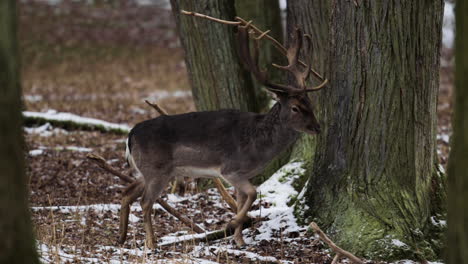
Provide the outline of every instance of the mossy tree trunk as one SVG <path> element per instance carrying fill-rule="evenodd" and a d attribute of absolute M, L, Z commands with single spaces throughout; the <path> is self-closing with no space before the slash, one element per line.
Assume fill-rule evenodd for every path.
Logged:
<path fill-rule="evenodd" d="M 453 126 L 453 135 L 451 143 L 451 149 L 448 168 L 448 231 L 447 244 L 448 252 L 446 258 L 448 264 L 463 264 L 468 263 L 468 165 L 467 161 L 468 155 L 468 51 L 466 48 L 468 45 L 468 37 L 466 30 L 468 27 L 468 4 L 464 1 L 456 1 L 456 49 L 455 54 L 456 58 L 455 77 L 455 92 Z"/>
<path fill-rule="evenodd" d="M 439 55 L 443 5 L 443 0 L 431 1 L 419 0 L 411 1 L 387 0 L 365 1 L 310 1 L 306 7 L 294 9 L 295 18 L 313 38 L 315 63 L 325 62 L 325 76 L 331 80 L 330 85 L 319 93 L 319 116 L 324 130 L 318 137 L 313 169 L 306 188 L 306 201 L 309 219 L 319 222 L 339 245 L 361 256 L 375 259 L 426 258 L 440 258 L 440 246 L 433 238 L 434 227 L 431 221 L 438 221 L 433 217 L 441 207 L 439 199 L 433 198 L 442 196 L 441 179 L 438 174 L 435 154 L 436 140 L 436 108 L 439 77 Z"/>
<path fill-rule="evenodd" d="M 19 71 L 19 62 L 17 46 L 16 23 L 16 0 L 5 0 L 0 2 L 0 89 L 1 93 L 0 100 L 0 129 L 1 133 L 0 146 L 0 234 L 0 263 L 39 263 L 35 247 L 31 224 L 28 204 L 27 185 L 28 180 L 25 174 L 21 106 L 21 95 Z"/>

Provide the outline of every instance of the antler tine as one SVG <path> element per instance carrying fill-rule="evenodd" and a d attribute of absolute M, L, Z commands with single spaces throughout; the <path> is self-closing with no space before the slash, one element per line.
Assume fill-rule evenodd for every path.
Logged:
<path fill-rule="evenodd" d="M 309 65 L 305 65 L 307 68 L 308 72 L 302 71 L 300 68 L 301 62 L 300 64 L 299 57 L 300 51 L 302 47 L 302 38 L 303 38 L 301 30 L 298 28 L 296 28 L 295 33 L 293 44 L 288 49 L 286 54 L 288 61 L 288 66 L 282 66 L 275 64 L 272 65 L 283 70 L 289 71 L 295 77 L 296 83 L 300 90 L 306 89 L 305 81 L 309 74 L 311 68 L 309 62 Z M 310 43 L 310 39 L 307 38 L 308 43 L 310 48 L 311 47 Z"/>
<path fill-rule="evenodd" d="M 307 67 L 306 71 L 304 73 L 304 80 L 307 80 L 310 76 L 311 71 L 312 67 L 312 56 L 313 48 L 312 43 L 311 36 L 307 34 L 303 35 L 306 39 L 307 44 L 308 48 L 308 52 L 307 57 L 308 55 Z"/>

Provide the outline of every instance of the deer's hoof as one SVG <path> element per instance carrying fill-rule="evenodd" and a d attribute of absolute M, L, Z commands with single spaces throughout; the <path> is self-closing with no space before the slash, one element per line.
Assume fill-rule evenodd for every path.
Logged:
<path fill-rule="evenodd" d="M 236 219 L 235 218 L 231 220 L 228 224 L 226 228 L 227 229 L 234 229 L 238 227 L 241 223 Z"/>
<path fill-rule="evenodd" d="M 236 236 L 235 235 L 234 240 L 236 244 L 239 249 L 245 249 L 246 245 L 246 244 L 242 236 Z"/>

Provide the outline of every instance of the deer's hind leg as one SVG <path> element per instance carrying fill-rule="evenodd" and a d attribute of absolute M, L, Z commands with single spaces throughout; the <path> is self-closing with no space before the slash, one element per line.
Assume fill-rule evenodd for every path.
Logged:
<path fill-rule="evenodd" d="M 146 234 L 146 245 L 148 248 L 155 249 L 155 240 L 154 233 L 152 225 L 152 216 L 151 218 L 153 204 L 159 199 L 163 191 L 170 181 L 173 180 L 169 173 L 162 173 L 162 171 L 158 171 L 151 173 L 155 177 L 151 178 L 145 177 L 145 181 L 146 181 L 143 193 L 141 202 L 140 202 L 143 213 L 143 217 L 144 227 Z M 147 173 L 143 175 L 148 175 Z"/>
<path fill-rule="evenodd" d="M 144 186 L 144 182 L 140 179 L 139 179 L 126 188 L 123 194 L 121 205 L 120 217 L 119 234 L 119 241 L 118 239 L 119 244 L 123 244 L 126 240 L 128 225 L 128 221 L 130 210 L 130 205 L 135 201 L 143 194 Z"/>

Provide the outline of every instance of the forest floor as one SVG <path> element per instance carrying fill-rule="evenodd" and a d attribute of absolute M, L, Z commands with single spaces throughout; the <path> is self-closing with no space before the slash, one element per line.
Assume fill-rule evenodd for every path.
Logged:
<path fill-rule="evenodd" d="M 252 214 L 264 219 L 243 232 L 248 243 L 247 248 L 237 249 L 228 238 L 197 245 L 190 241 L 170 246 L 161 246 L 155 251 L 145 250 L 141 211 L 137 202 L 132 206 L 128 239 L 124 246 L 117 245 L 119 203 L 124 185 L 119 179 L 104 172 L 86 159 L 86 155 L 91 152 L 101 155 L 116 168 L 128 173 L 128 167 L 124 159 L 125 136 L 93 131 L 68 130 L 47 125 L 25 128 L 27 172 L 30 177 L 30 199 L 32 216 L 42 260 L 47 263 L 330 263 L 332 259 L 330 251 L 313 235 L 305 231 L 307 227 L 296 225 L 290 209 L 286 205 L 288 195 L 267 195 L 278 193 L 278 177 L 259 187 L 264 193 L 254 206 Z M 92 6 L 73 1 L 66 1 L 52 6 L 40 1 L 20 1 L 20 49 L 22 56 L 22 76 L 25 110 L 40 112 L 69 112 L 74 114 L 132 126 L 140 121 L 157 116 L 154 110 L 145 105 L 144 99 L 156 101 L 170 113 L 182 113 L 194 110 L 182 50 L 178 42 L 170 10 L 159 6 L 110 5 L 105 1 L 97 1 Z M 183 196 L 165 194 L 169 204 L 207 230 L 215 230 L 224 226 L 233 215 L 214 189 L 198 192 L 192 189 Z M 441 85 L 438 109 L 438 152 L 442 166 L 446 165 L 451 128 L 450 124 L 453 75 L 449 62 L 441 71 Z M 155 204 L 154 224 L 160 244 L 177 240 L 179 236 L 191 234 L 191 230 Z M 451 60 L 450 50 L 443 50 L 444 60 Z M 286 194 L 295 195 L 285 182 Z M 407 260 L 397 263 L 412 263 Z"/>

